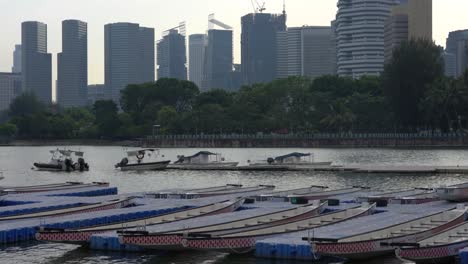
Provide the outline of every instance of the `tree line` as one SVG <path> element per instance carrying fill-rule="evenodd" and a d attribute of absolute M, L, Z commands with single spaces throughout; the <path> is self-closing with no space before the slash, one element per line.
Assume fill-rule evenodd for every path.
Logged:
<path fill-rule="evenodd" d="M 171 79 L 161 79 L 155 82 L 128 86 L 121 91 L 120 108 L 112 101 L 97 101 L 92 107 L 63 109 L 56 105 L 46 106 L 40 103 L 33 94 L 23 94 L 13 102 L 4 117 L 5 123 L 0 126 L 0 135 L 34 139 L 49 138 L 53 139 L 82 138 L 128 139 L 151 135 L 154 125 L 160 125 L 159 134 L 249 134 L 262 133 L 301 134 L 323 132 L 339 133 L 358 132 L 372 133 L 377 132 L 464 131 L 468 124 L 468 73 L 459 78 L 444 77 L 444 66 L 441 48 L 426 40 L 410 40 L 394 50 L 393 56 L 381 76 L 365 76 L 358 79 L 334 76 L 323 76 L 312 80 L 305 77 L 292 77 L 267 83 L 244 86 L 236 93 L 220 89 L 201 92 L 193 82 Z"/>

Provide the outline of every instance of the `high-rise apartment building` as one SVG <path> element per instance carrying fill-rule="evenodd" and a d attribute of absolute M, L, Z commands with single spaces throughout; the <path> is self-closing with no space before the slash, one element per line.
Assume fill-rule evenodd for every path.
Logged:
<path fill-rule="evenodd" d="M 314 78 L 324 75 L 334 74 L 335 52 L 331 27 L 313 26 L 288 28 L 288 30 L 283 32 L 278 32 L 277 39 L 277 78 L 285 78 L 289 76 L 306 76 Z"/>
<path fill-rule="evenodd" d="M 147 82 L 153 82 L 155 73 L 155 60 L 154 29 L 140 27 L 139 24 L 129 23 L 116 23 L 105 25 L 105 86 L 107 90 L 107 97 L 113 99 L 117 104 L 120 100 L 120 91 L 130 84 L 139 84 Z"/>
<path fill-rule="evenodd" d="M 194 34 L 189 36 L 189 80 L 195 83 L 199 87 L 201 87 L 203 78 L 204 64 L 204 58 L 205 50 L 207 43 L 207 36 L 204 34 Z"/>
<path fill-rule="evenodd" d="M 62 52 L 57 55 L 57 69 L 58 73 L 56 90 L 57 94 L 57 100 L 58 104 L 64 107 L 75 107 L 86 106 L 87 102 L 88 65 L 88 54 L 87 50 L 88 46 L 87 37 L 87 23 L 77 20 L 66 20 L 62 22 Z"/>
<path fill-rule="evenodd" d="M 52 59 L 51 54 L 47 53 L 47 25 L 40 22 L 31 21 L 22 23 L 22 92 L 31 92 L 35 94 L 39 100 L 46 104 L 50 104 L 52 101 Z"/>
<path fill-rule="evenodd" d="M 20 73 L 0 73 L 0 112 L 8 109 L 12 101 L 21 93 L 22 85 L 22 77 Z"/>
<path fill-rule="evenodd" d="M 186 43 L 185 36 L 179 33 L 179 31 L 175 29 L 171 29 L 164 35 L 157 45 L 158 79 L 165 78 L 175 78 L 181 80 L 187 80 L 186 53 Z"/>
<path fill-rule="evenodd" d="M 397 5 L 392 8 L 391 13 L 385 23 L 384 35 L 385 49 L 385 60 L 386 62 L 390 60 L 394 49 L 400 45 L 402 41 L 407 41 L 411 39 L 423 39 L 432 40 L 432 0 L 403 0 Z"/>
<path fill-rule="evenodd" d="M 242 73 L 244 84 L 265 83 L 274 80 L 277 75 L 277 32 L 286 30 L 286 14 L 284 11 L 283 14 L 275 14 L 261 13 L 249 14 L 242 17 L 241 52 Z"/>
<path fill-rule="evenodd" d="M 21 48 L 22 50 L 21 45 L 15 45 L 15 49 L 13 53 L 13 62 L 12 73 L 21 73 L 22 69 L 21 65 L 22 63 Z"/>
<path fill-rule="evenodd" d="M 391 8 L 398 2 L 395 0 L 338 0 L 338 10 L 336 18 L 337 59 L 337 71 L 338 75 L 356 78 L 366 75 L 378 75 L 383 71 L 384 65 L 384 25 L 385 21 L 390 14 Z"/>
<path fill-rule="evenodd" d="M 219 89 L 233 89 L 231 80 L 233 69 L 233 34 L 232 30 L 226 30 L 212 29 L 208 31 L 207 46 L 205 52 L 204 67 L 204 71 L 202 85 L 202 90 Z"/>

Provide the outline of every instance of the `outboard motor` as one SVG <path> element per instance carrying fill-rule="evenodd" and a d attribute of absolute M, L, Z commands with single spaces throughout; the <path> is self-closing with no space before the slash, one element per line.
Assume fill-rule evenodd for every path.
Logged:
<path fill-rule="evenodd" d="M 122 161 L 118 163 L 114 166 L 117 168 L 122 167 L 127 165 L 129 161 L 128 158 L 124 158 L 121 160 Z"/>
<path fill-rule="evenodd" d="M 79 158 L 78 161 L 78 165 L 77 163 L 79 171 L 82 172 L 86 169 L 86 165 L 85 167 L 86 164 L 84 159 L 83 158 Z"/>
<path fill-rule="evenodd" d="M 72 163 L 71 159 L 65 159 L 64 164 L 65 162 L 65 168 L 67 172 L 69 172 L 73 170 L 75 170 L 74 165 Z"/>

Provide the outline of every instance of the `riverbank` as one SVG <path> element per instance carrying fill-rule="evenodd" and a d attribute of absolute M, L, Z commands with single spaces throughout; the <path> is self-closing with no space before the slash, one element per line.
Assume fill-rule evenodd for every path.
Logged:
<path fill-rule="evenodd" d="M 261 136 L 249 135 L 162 135 L 140 139 L 130 140 L 110 140 L 88 139 L 41 140 L 14 140 L 3 142 L 2 146 L 75 146 L 79 145 L 106 146 L 152 147 L 161 148 L 464 148 L 468 148 L 468 135 L 460 134 L 444 134 L 434 135 L 406 134 L 320 134 L 318 135 L 301 136 L 289 135 L 261 135 Z"/>

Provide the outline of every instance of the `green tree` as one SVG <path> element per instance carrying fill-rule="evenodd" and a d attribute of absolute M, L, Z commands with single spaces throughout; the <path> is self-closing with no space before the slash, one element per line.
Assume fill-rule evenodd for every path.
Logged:
<path fill-rule="evenodd" d="M 400 126 L 400 128 L 407 130 L 412 130 L 416 129 L 422 125 L 421 121 L 423 116 L 419 107 L 421 101 L 432 83 L 443 77 L 444 72 L 443 59 L 441 53 L 442 49 L 429 40 L 420 39 L 418 40 L 411 40 L 403 43 L 393 51 L 393 55 L 389 63 L 385 65 L 384 71 L 382 75 L 382 83 L 386 94 Z"/>
<path fill-rule="evenodd" d="M 120 127 L 120 121 L 118 117 L 117 106 L 113 101 L 109 100 L 104 100 L 100 101 L 96 101 L 93 107 L 93 112 L 95 116 L 96 120 L 96 124 L 99 136 L 102 137 L 108 137 L 112 138 L 116 136 L 118 131 Z"/>
<path fill-rule="evenodd" d="M 12 137 L 16 135 L 17 133 L 17 129 L 16 125 L 10 123 L 6 123 L 2 125 L 0 125 L 0 136 L 7 137 Z"/>
<path fill-rule="evenodd" d="M 164 133 L 176 133 L 180 131 L 177 131 L 178 114 L 174 107 L 170 106 L 164 106 L 158 111 L 157 115 L 157 119 L 161 128 L 161 132 Z"/>
<path fill-rule="evenodd" d="M 9 113 L 10 117 L 14 117 L 25 116 L 35 114 L 46 110 L 46 106 L 42 104 L 33 93 L 28 93 L 28 92 L 20 95 L 14 99 L 10 105 L 9 109 Z"/>

